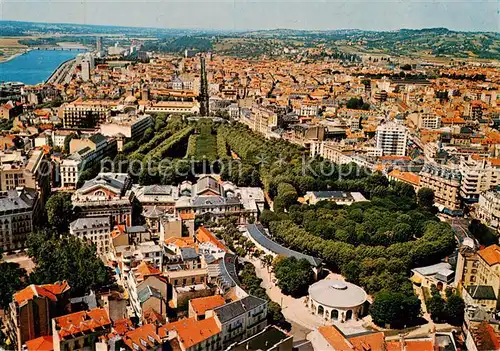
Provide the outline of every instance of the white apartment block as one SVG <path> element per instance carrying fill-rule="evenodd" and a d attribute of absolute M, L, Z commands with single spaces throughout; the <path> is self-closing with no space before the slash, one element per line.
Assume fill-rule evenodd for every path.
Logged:
<path fill-rule="evenodd" d="M 111 229 L 110 221 L 109 217 L 88 217 L 86 218 L 80 218 L 70 223 L 70 234 L 78 238 L 83 241 L 90 241 L 96 246 L 97 254 L 102 255 L 106 254 L 110 251 L 111 239 L 110 235 Z"/>
<path fill-rule="evenodd" d="M 441 119 L 438 115 L 430 113 L 420 113 L 418 117 L 418 125 L 417 125 L 419 129 L 436 129 L 440 128 L 441 123 Z"/>
<path fill-rule="evenodd" d="M 78 178 L 83 160 L 78 158 L 71 154 L 68 158 L 62 160 L 60 164 L 61 187 L 66 188 L 75 188 L 78 181 Z"/>
<path fill-rule="evenodd" d="M 460 164 L 459 169 L 462 176 L 462 182 L 460 190 L 460 194 L 464 200 L 471 202 L 477 202 L 480 194 L 493 188 L 500 184 L 500 165 L 497 165 L 486 159 L 475 160 L 470 157 L 468 158 L 462 158 Z"/>
<path fill-rule="evenodd" d="M 297 111 L 300 116 L 309 116 L 313 117 L 318 115 L 318 106 L 313 104 L 302 104 L 299 111 Z"/>
<path fill-rule="evenodd" d="M 485 224 L 492 227 L 498 228 L 500 220 L 500 192 L 492 190 L 480 194 L 479 199 L 477 210 L 476 212 L 479 219 Z"/>
<path fill-rule="evenodd" d="M 406 127 L 392 122 L 386 123 L 388 124 L 378 126 L 376 130 L 376 148 L 382 150 L 384 156 L 389 155 L 405 156 L 408 137 L 408 133 Z"/>

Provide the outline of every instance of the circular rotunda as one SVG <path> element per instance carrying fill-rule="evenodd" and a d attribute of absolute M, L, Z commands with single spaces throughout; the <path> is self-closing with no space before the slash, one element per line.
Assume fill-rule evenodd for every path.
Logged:
<path fill-rule="evenodd" d="M 326 279 L 315 283 L 309 287 L 309 295 L 307 301 L 307 305 L 311 312 L 327 320 L 343 322 L 353 319 L 357 319 L 365 313 L 364 308 L 367 297 L 366 292 L 360 287 L 351 283 L 339 280 L 330 280 Z"/>

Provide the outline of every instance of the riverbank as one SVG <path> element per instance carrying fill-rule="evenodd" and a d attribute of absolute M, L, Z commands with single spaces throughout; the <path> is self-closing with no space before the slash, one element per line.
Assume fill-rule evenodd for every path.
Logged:
<path fill-rule="evenodd" d="M 36 50 L 32 49 L 22 55 L 18 55 L 6 62 L 1 63 L 0 76 L 0 81 L 17 81 L 22 82 L 27 85 L 34 85 L 42 83 L 55 75 L 58 81 L 65 74 L 57 75 L 57 72 L 61 71 L 61 66 L 66 67 L 63 63 L 67 63 L 75 58 L 81 51 L 71 50 Z"/>
<path fill-rule="evenodd" d="M 6 56 L 0 56 L 0 64 L 8 62 L 20 56 L 24 55 L 32 49 L 23 49 L 23 51 L 19 52 Z"/>

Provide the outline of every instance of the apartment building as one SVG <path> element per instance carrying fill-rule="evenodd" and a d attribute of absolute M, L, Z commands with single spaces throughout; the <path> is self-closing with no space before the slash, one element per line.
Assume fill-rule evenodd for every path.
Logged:
<path fill-rule="evenodd" d="M 247 338 L 262 331 L 267 325 L 267 301 L 261 299 L 251 295 L 229 303 L 206 312 L 207 320 L 214 316 L 221 331 L 222 345 L 226 347 L 233 343 Z"/>
<path fill-rule="evenodd" d="M 247 125 L 251 129 L 266 136 L 268 136 L 272 129 L 278 125 L 278 117 L 276 113 L 271 110 L 265 108 L 260 106 L 254 105 L 248 115 L 243 114 L 241 117 L 241 122 Z"/>
<path fill-rule="evenodd" d="M 174 114 L 176 113 L 183 114 L 181 113 L 188 114 L 199 114 L 200 106 L 198 102 L 194 101 L 159 101 L 154 104 L 148 105 L 144 107 L 144 112 L 149 113 L 170 113 Z"/>
<path fill-rule="evenodd" d="M 24 187 L 38 191 L 43 206 L 50 192 L 51 166 L 42 150 L 31 150 L 26 157 L 19 151 L 15 151 L 11 153 L 5 153 L 0 156 L 0 191 L 14 190 L 20 187 Z"/>
<path fill-rule="evenodd" d="M 41 285 L 31 285 L 13 294 L 13 298 L 5 314 L 5 320 L 6 334 L 11 341 L 14 349 L 21 350 L 23 345 L 30 340 L 45 336 L 49 336 L 52 334 L 51 323 L 51 319 L 65 313 L 64 309 L 69 301 L 69 293 L 70 287 L 66 281 L 51 284 Z"/>
<path fill-rule="evenodd" d="M 223 345 L 221 339 L 221 330 L 216 318 L 212 317 L 202 320 L 197 320 L 193 318 L 182 319 L 178 321 L 166 324 L 159 329 L 158 333 L 161 337 L 170 341 L 176 340 L 181 351 L 208 351 L 223 350 Z"/>
<path fill-rule="evenodd" d="M 121 114 L 110 118 L 110 120 L 100 125 L 100 131 L 102 135 L 109 137 L 115 137 L 120 134 L 127 138 L 138 142 L 143 136 L 145 131 L 149 128 L 153 126 L 153 121 L 150 115 L 135 115 Z"/>
<path fill-rule="evenodd" d="M 481 290 L 489 290 L 493 292 L 495 301 L 493 309 L 496 309 L 497 302 L 499 298 L 500 288 L 500 246 L 495 244 L 481 250 L 477 251 L 477 256 L 478 260 L 477 267 L 476 281 L 474 285 L 470 285 L 469 287 L 482 287 Z M 469 295 L 474 298 L 474 292 L 469 290 Z M 479 296 L 476 300 L 482 300 Z"/>
<path fill-rule="evenodd" d="M 376 129 L 376 148 L 382 150 L 384 156 L 389 155 L 405 156 L 408 138 L 408 133 L 406 127 L 398 124 L 394 122 L 390 122 L 383 125 L 379 125 Z"/>
<path fill-rule="evenodd" d="M 436 129 L 440 128 L 441 124 L 441 119 L 439 115 L 432 113 L 419 113 L 417 121 L 417 127 L 420 129 Z"/>
<path fill-rule="evenodd" d="M 62 187 L 72 188 L 76 188 L 81 172 L 92 167 L 94 167 L 107 156 L 112 157 L 116 154 L 117 146 L 117 141 L 113 138 L 108 139 L 101 134 L 95 134 L 87 138 L 81 139 L 72 139 L 70 143 L 70 150 L 71 154 L 66 158 L 62 160 L 59 167 Z"/>
<path fill-rule="evenodd" d="M 27 237 L 33 230 L 35 225 L 38 220 L 41 213 L 39 194 L 34 189 L 20 188 L 15 189 L 0 193 L 0 248 L 6 252 L 24 248 Z"/>
<path fill-rule="evenodd" d="M 498 230 L 500 222 L 500 192 L 495 190 L 491 190 L 480 194 L 477 206 L 476 214 L 479 219 L 485 224 Z"/>
<path fill-rule="evenodd" d="M 436 205 L 441 206 L 451 211 L 460 210 L 460 196 L 461 174 L 456 170 L 451 169 L 435 164 L 425 164 L 420 173 L 420 188 L 431 188 L 434 192 L 435 200 Z"/>
<path fill-rule="evenodd" d="M 110 319 L 106 310 L 102 308 L 96 308 L 91 310 L 72 313 L 56 318 L 52 319 L 53 351 L 76 350 L 95 350 L 97 341 L 99 337 L 106 335 L 110 333 L 112 324 Z"/>
<path fill-rule="evenodd" d="M 353 153 L 353 148 L 343 146 L 336 142 L 323 141 L 321 142 L 311 143 L 311 156 L 313 157 L 319 155 L 324 158 L 329 160 L 336 164 L 342 165 L 343 164 L 348 164 L 352 162 L 351 154 Z"/>
<path fill-rule="evenodd" d="M 80 218 L 70 223 L 70 234 L 84 241 L 90 241 L 96 248 L 98 254 L 103 255 L 110 251 L 111 239 L 110 234 L 111 230 L 110 219 L 109 217 L 88 217 L 86 218 Z"/>
<path fill-rule="evenodd" d="M 150 264 L 146 262 L 142 261 L 138 266 L 129 270 L 125 281 L 125 285 L 128 291 L 130 298 L 130 303 L 136 315 L 140 318 L 144 315 L 142 314 L 149 309 L 153 309 L 157 313 L 166 316 L 167 290 L 167 282 L 161 275 L 161 271 Z"/>
<path fill-rule="evenodd" d="M 471 156 L 467 158 L 462 158 L 459 167 L 462 178 L 460 193 L 461 196 L 466 202 L 473 203 L 478 201 L 480 194 L 493 188 L 500 184 L 500 162 L 497 162 L 496 159 L 475 159 Z"/>
<path fill-rule="evenodd" d="M 457 258 L 457 264 L 455 270 L 455 278 L 454 283 L 461 292 L 463 288 L 476 284 L 479 264 L 479 259 L 474 243 L 473 239 L 466 239 L 463 243 L 459 250 Z"/>
<path fill-rule="evenodd" d="M 94 100 L 90 100 L 84 101 L 79 99 L 71 103 L 61 106 L 62 112 L 63 128 L 94 128 L 101 123 L 105 122 L 111 115 L 111 108 L 115 107 L 119 104 L 117 102 Z"/>

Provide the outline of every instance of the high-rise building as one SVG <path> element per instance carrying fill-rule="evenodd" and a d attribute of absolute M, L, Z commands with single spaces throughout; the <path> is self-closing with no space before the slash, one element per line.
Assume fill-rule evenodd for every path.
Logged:
<path fill-rule="evenodd" d="M 98 53 L 102 53 L 103 49 L 102 42 L 102 37 L 97 37 L 96 42 L 96 50 Z"/>
<path fill-rule="evenodd" d="M 469 202 L 477 202 L 480 194 L 493 188 L 494 188 L 500 184 L 500 164 L 495 160 L 481 159 L 477 160 L 470 157 L 466 159 L 464 157 L 460 163 L 459 169 L 462 176 L 462 182 L 460 190 L 460 194 L 463 199 Z"/>
<path fill-rule="evenodd" d="M 376 148 L 381 149 L 384 156 L 389 155 L 405 156 L 408 137 L 408 133 L 406 127 L 393 122 L 386 123 L 388 124 L 378 126 L 376 130 Z"/>

